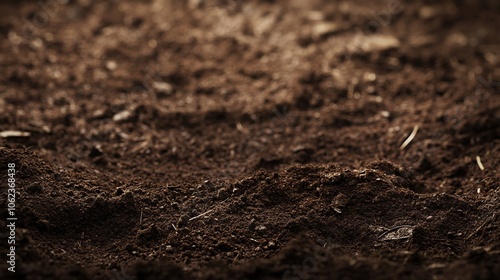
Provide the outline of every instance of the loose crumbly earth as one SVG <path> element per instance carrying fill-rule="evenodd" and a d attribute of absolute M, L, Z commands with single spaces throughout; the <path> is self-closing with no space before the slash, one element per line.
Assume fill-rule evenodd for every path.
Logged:
<path fill-rule="evenodd" d="M 53 0 L 43 7 L 35 1 L 2 1 L 0 9 L 0 131 L 30 132 L 29 136 L 0 138 L 0 175 L 2 199 L 0 279 L 8 279 L 491 279 L 500 274 L 500 94 L 500 39 L 498 35 L 500 5 L 495 1 L 317 1 L 222 1 L 133 1 Z M 8 163 L 16 163 L 17 206 L 16 274 L 7 271 L 6 187 Z"/>

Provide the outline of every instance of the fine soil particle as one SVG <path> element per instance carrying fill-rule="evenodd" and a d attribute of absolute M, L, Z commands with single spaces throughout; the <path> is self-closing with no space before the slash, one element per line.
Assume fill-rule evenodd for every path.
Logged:
<path fill-rule="evenodd" d="M 0 176 L 2 196 L 7 193 L 8 163 L 16 164 L 16 273 L 8 272 L 5 256 L 9 252 L 5 198 L 2 202 L 0 279 L 346 279 L 491 279 L 500 274 L 500 73 L 499 4 L 494 1 L 370 1 L 214 1 L 108 1 L 78 0 L 74 1 L 3 1 L 0 5 Z"/>

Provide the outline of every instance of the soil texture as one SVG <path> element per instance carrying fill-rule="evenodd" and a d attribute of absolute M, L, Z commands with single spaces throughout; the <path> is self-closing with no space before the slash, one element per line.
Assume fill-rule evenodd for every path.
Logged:
<path fill-rule="evenodd" d="M 500 274 L 500 41 L 498 35 L 500 4 L 495 1 L 433 1 L 379 0 L 375 1 L 223 0 L 154 0 L 140 1 L 53 0 L 47 1 L 2 1 L 0 7 L 0 189 L 2 194 L 0 279 L 303 279 L 493 279 Z M 7 187 L 9 162 L 15 164 L 16 196 L 16 273 L 8 271 Z"/>

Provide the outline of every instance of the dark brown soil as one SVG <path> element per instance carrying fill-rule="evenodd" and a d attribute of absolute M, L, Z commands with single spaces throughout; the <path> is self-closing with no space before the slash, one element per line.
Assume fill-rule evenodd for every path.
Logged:
<path fill-rule="evenodd" d="M 0 138 L 0 175 L 2 198 L 0 279 L 379 279 L 491 279 L 500 274 L 500 71 L 499 4 L 495 1 L 340 1 L 221 1 L 133 1 L 54 0 L 48 1 L 1 1 L 0 10 L 0 131 L 23 131 L 28 135 Z M 7 271 L 6 195 L 8 163 L 15 163 L 17 190 L 16 273 Z"/>

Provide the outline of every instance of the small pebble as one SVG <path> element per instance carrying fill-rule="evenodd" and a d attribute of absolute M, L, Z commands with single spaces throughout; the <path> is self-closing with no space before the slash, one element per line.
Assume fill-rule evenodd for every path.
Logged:
<path fill-rule="evenodd" d="M 111 71 L 113 71 L 117 69 L 117 63 L 114 61 L 107 61 L 106 64 L 106 68 Z"/>

